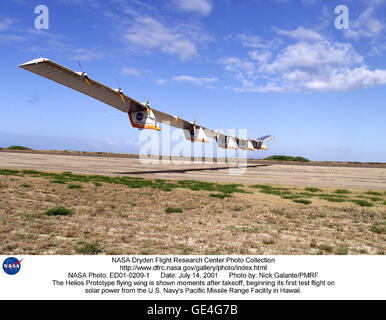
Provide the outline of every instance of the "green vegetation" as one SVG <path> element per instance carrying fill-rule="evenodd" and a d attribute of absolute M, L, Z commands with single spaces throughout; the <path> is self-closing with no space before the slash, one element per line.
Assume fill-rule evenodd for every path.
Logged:
<path fill-rule="evenodd" d="M 346 255 L 348 254 L 348 250 L 345 248 L 336 248 L 335 253 L 337 255 Z"/>
<path fill-rule="evenodd" d="M 0 169 L 0 175 L 14 175 L 18 176 L 20 175 L 18 170 L 4 169 Z"/>
<path fill-rule="evenodd" d="M 65 181 L 63 180 L 57 179 L 56 180 L 52 180 L 48 181 L 51 183 L 64 184 L 65 184 Z"/>
<path fill-rule="evenodd" d="M 251 188 L 259 189 L 261 193 L 279 196 L 284 199 L 292 200 L 297 203 L 310 204 L 312 200 L 307 200 L 302 198 L 308 198 L 317 197 L 322 200 L 339 203 L 344 202 L 352 202 L 360 206 L 365 207 L 370 207 L 375 205 L 367 200 L 371 200 L 380 204 L 386 205 L 386 201 L 382 199 L 382 194 L 378 192 L 370 191 L 365 192 L 365 194 L 372 195 L 374 196 L 370 197 L 366 197 L 362 195 L 358 195 L 356 196 L 362 199 L 350 199 L 347 195 L 352 193 L 350 191 L 343 189 L 337 189 L 332 193 L 323 193 L 323 190 L 313 187 L 309 187 L 305 188 L 306 192 L 300 192 L 293 190 L 292 191 L 287 188 L 279 187 L 275 187 L 268 185 L 256 184 L 258 185 L 252 185 Z"/>
<path fill-rule="evenodd" d="M 17 146 L 10 146 L 6 149 L 17 150 L 33 150 L 27 147 L 21 146 L 15 145 Z"/>
<path fill-rule="evenodd" d="M 228 194 L 222 193 L 210 193 L 209 196 L 212 197 L 223 199 L 227 197 L 232 197 Z"/>
<path fill-rule="evenodd" d="M 179 213 L 183 212 L 183 209 L 178 207 L 167 207 L 165 210 L 166 213 Z"/>
<path fill-rule="evenodd" d="M 373 191 L 370 190 L 370 191 L 365 192 L 365 194 L 370 195 L 378 196 L 382 196 L 383 195 L 379 192 Z"/>
<path fill-rule="evenodd" d="M 353 202 L 363 207 L 370 207 L 374 206 L 374 204 L 369 202 L 365 200 L 359 199 L 353 199 L 355 200 L 350 200 Z"/>
<path fill-rule="evenodd" d="M 35 174 L 39 174 L 39 172 L 35 170 L 24 170 L 23 169 L 22 174 L 29 174 L 34 175 Z"/>
<path fill-rule="evenodd" d="M 319 248 L 320 250 L 331 253 L 333 250 L 333 248 L 331 246 L 327 245 L 320 245 Z"/>
<path fill-rule="evenodd" d="M 190 252 L 194 250 L 192 247 L 184 245 L 182 245 L 182 244 L 178 246 L 178 249 L 183 251 L 181 252 L 185 255 L 186 255 Z"/>
<path fill-rule="evenodd" d="M 323 200 L 325 200 L 331 202 L 344 202 L 348 200 L 347 198 L 341 197 L 334 195 L 326 195 L 318 197 Z"/>
<path fill-rule="evenodd" d="M 340 194 L 350 194 L 351 192 L 347 190 L 343 189 L 339 189 L 335 190 L 335 193 Z"/>
<path fill-rule="evenodd" d="M 301 199 L 299 198 L 310 197 L 314 195 L 310 193 L 295 193 L 295 194 L 287 188 L 279 187 L 273 187 L 269 185 L 253 185 L 252 188 L 256 188 L 260 189 L 260 192 L 267 194 L 280 196 L 284 199 L 289 199 L 299 203 L 308 204 L 312 202 L 308 200 Z"/>
<path fill-rule="evenodd" d="M 49 216 L 56 216 L 61 215 L 59 216 L 64 216 L 72 214 L 72 210 L 66 208 L 62 206 L 57 206 L 59 207 L 55 207 L 46 211 L 45 214 Z"/>
<path fill-rule="evenodd" d="M 82 187 L 82 185 L 78 184 L 69 184 L 68 187 L 70 189 L 81 189 Z"/>
<path fill-rule="evenodd" d="M 91 255 L 95 255 L 101 252 L 98 242 L 91 243 L 83 242 L 78 242 L 79 246 L 75 248 L 75 252 L 81 254 Z"/>
<path fill-rule="evenodd" d="M 88 183 L 92 183 L 96 186 L 100 186 L 103 183 L 118 184 L 125 185 L 130 188 L 141 188 L 148 187 L 165 191 L 170 191 L 177 188 L 183 188 L 193 190 L 203 190 L 221 193 L 221 196 L 227 197 L 234 193 L 244 193 L 248 192 L 240 188 L 242 184 L 226 184 L 206 182 L 191 180 L 182 180 L 175 182 L 163 179 L 155 179 L 153 180 L 136 177 L 116 176 L 88 175 L 74 174 L 70 172 L 56 173 L 44 172 L 32 170 L 22 170 L 24 171 L 5 169 L 0 169 L 0 175 L 12 175 L 19 176 L 23 174 L 49 179 L 50 182 L 62 184 L 75 182 Z"/>
<path fill-rule="evenodd" d="M 289 161 L 306 162 L 310 162 L 310 160 L 306 158 L 302 157 L 285 156 L 283 155 L 274 155 L 269 157 L 268 157 L 263 160 L 267 160 L 284 161 Z"/>
<path fill-rule="evenodd" d="M 238 188 L 242 186 L 241 184 L 222 184 L 192 180 L 179 180 L 177 183 L 177 187 L 190 189 L 191 190 L 196 190 L 217 191 L 226 194 L 234 193 L 235 192 L 242 193 L 246 193 L 246 191 L 242 189 Z"/>
<path fill-rule="evenodd" d="M 295 201 L 293 202 L 305 204 L 307 205 L 312 203 L 312 201 L 303 199 L 296 199 L 292 201 Z"/>
<path fill-rule="evenodd" d="M 386 233 L 385 232 L 385 230 L 384 223 L 374 223 L 370 230 L 375 233 L 380 234 Z"/>
<path fill-rule="evenodd" d="M 314 193 L 315 192 L 321 192 L 322 190 L 318 188 L 312 187 L 308 187 L 304 189 L 307 191 L 312 192 Z"/>
<path fill-rule="evenodd" d="M 368 199 L 375 202 L 380 201 L 382 201 L 382 198 L 378 197 L 369 197 Z"/>
<path fill-rule="evenodd" d="M 246 233 L 250 233 L 257 232 L 261 229 L 258 227 L 241 227 L 241 231 Z"/>
<path fill-rule="evenodd" d="M 91 183 L 96 186 L 100 186 L 104 183 L 125 185 L 130 188 L 150 188 L 159 189 L 167 192 L 177 188 L 188 189 L 195 191 L 204 190 L 210 192 L 209 197 L 224 199 L 232 196 L 232 193 L 251 193 L 241 188 L 243 184 L 225 184 L 192 180 L 185 180 L 173 181 L 162 179 L 146 179 L 137 177 L 119 176 L 109 176 L 95 175 L 75 174 L 71 172 L 56 173 L 44 172 L 33 170 L 0 169 L 0 175 L 21 176 L 23 175 L 48 179 L 50 183 L 67 184 L 69 189 L 81 189 L 83 183 Z M 337 189 L 332 193 L 323 193 L 323 190 L 313 187 L 304 188 L 304 191 L 282 187 L 276 187 L 266 184 L 258 184 L 250 186 L 250 188 L 258 189 L 262 193 L 279 196 L 284 199 L 292 200 L 297 203 L 306 204 L 310 204 L 313 197 L 318 197 L 319 199 L 331 202 L 352 202 L 363 207 L 369 207 L 374 206 L 374 202 L 378 205 L 386 205 L 386 202 L 382 193 L 370 190 L 361 195 L 356 195 L 357 199 L 352 199 L 347 196 L 352 193 L 344 189 Z M 151 195 L 150 192 L 145 195 Z"/>

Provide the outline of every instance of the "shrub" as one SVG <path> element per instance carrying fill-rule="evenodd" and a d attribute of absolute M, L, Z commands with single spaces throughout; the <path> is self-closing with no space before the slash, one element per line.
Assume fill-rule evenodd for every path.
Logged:
<path fill-rule="evenodd" d="M 19 171 L 18 170 L 4 169 L 0 169 L 0 175 L 18 175 L 19 173 Z"/>
<path fill-rule="evenodd" d="M 365 206 L 368 207 L 374 206 L 375 205 L 365 200 L 359 199 L 355 199 L 357 200 L 350 200 L 353 202 L 363 207 Z"/>
<path fill-rule="evenodd" d="M 335 252 L 337 256 L 338 255 L 346 255 L 348 254 L 348 250 L 345 248 L 337 248 Z"/>
<path fill-rule="evenodd" d="M 372 190 L 365 192 L 365 194 L 377 196 L 381 196 L 383 194 L 379 193 L 381 192 L 371 191 Z"/>
<path fill-rule="evenodd" d="M 294 199 L 296 200 L 292 200 L 297 203 L 301 203 L 307 205 L 313 203 L 309 200 L 301 199 Z"/>
<path fill-rule="evenodd" d="M 60 215 L 63 216 L 72 214 L 72 210 L 66 208 L 62 206 L 57 206 L 59 207 L 55 207 L 46 211 L 45 214 L 49 216 L 56 216 Z"/>
<path fill-rule="evenodd" d="M 340 194 L 347 194 L 352 193 L 350 191 L 343 189 L 339 189 L 335 190 L 335 193 Z"/>
<path fill-rule="evenodd" d="M 78 184 L 69 184 L 68 187 L 70 189 L 81 189 L 82 187 L 82 185 Z"/>
<path fill-rule="evenodd" d="M 327 245 L 321 245 L 320 244 L 319 249 L 324 251 L 326 252 L 330 252 L 330 254 L 333 250 L 333 248 L 331 246 Z"/>
<path fill-rule="evenodd" d="M 375 233 L 380 234 L 384 233 L 385 231 L 384 227 L 380 224 L 379 223 L 375 223 L 371 228 L 371 231 Z"/>
<path fill-rule="evenodd" d="M 166 213 L 179 213 L 183 212 L 183 209 L 178 207 L 167 207 L 165 210 Z"/>
<path fill-rule="evenodd" d="M 27 147 L 21 146 L 15 145 L 17 146 L 9 146 L 8 149 L 15 150 L 33 150 Z"/>
<path fill-rule="evenodd" d="M 90 243 L 84 242 L 80 242 L 79 245 L 75 250 L 77 253 L 89 255 L 95 255 L 101 252 L 98 242 Z"/>
<path fill-rule="evenodd" d="M 318 192 L 323 191 L 321 189 L 313 187 L 309 187 L 305 188 L 306 191 L 313 192 Z"/>
<path fill-rule="evenodd" d="M 310 160 L 306 158 L 302 157 L 285 156 L 283 155 L 275 155 L 268 157 L 263 160 L 268 160 L 285 161 L 291 161 L 306 162 L 310 162 Z"/>
<path fill-rule="evenodd" d="M 325 200 L 331 202 L 341 202 L 348 201 L 344 198 L 335 197 L 332 195 L 330 196 L 323 196 L 319 197 L 320 199 Z"/>
<path fill-rule="evenodd" d="M 209 196 L 212 197 L 223 199 L 227 197 L 232 197 L 228 194 L 224 194 L 226 193 L 220 194 L 222 193 L 210 193 Z"/>

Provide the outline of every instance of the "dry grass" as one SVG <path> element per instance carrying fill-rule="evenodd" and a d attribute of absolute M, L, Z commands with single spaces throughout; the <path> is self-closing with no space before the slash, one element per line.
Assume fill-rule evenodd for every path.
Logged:
<path fill-rule="evenodd" d="M 305 187 L 243 186 L 138 179 L 133 180 L 105 177 L 64 174 L 45 174 L 34 171 L 24 171 L 0 170 L 0 254 L 301 254 L 383 254 L 386 249 L 385 223 L 386 219 L 386 192 L 379 190 L 376 194 L 363 190 L 310 189 Z M 57 207 L 68 208 L 67 214 L 47 214 L 47 210 Z M 361 205 L 371 203 L 369 207 Z"/>

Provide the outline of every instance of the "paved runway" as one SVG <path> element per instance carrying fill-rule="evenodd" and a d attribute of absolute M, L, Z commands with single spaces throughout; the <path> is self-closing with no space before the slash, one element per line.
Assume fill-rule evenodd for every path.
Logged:
<path fill-rule="evenodd" d="M 151 178 L 158 178 L 175 180 L 180 179 L 190 179 L 229 183 L 295 185 L 329 187 L 336 188 L 386 189 L 386 167 L 369 165 L 364 167 L 348 166 L 289 164 L 251 162 L 247 164 L 234 165 L 217 163 L 185 163 L 179 160 L 171 161 L 150 160 L 145 161 L 131 157 L 114 157 L 65 155 L 59 154 L 39 153 L 7 152 L 1 151 L 0 156 L 0 168 L 9 168 L 30 169 L 53 172 L 59 172 L 70 171 L 74 173 L 109 175 L 124 175 Z"/>

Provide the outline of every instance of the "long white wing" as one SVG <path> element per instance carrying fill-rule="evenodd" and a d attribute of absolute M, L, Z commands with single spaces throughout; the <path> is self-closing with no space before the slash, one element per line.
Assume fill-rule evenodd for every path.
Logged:
<path fill-rule="evenodd" d="M 39 58 L 19 65 L 19 67 L 59 83 L 96 99 L 122 111 L 129 114 L 130 120 L 133 126 L 141 129 L 145 128 L 161 130 L 157 123 L 167 123 L 171 126 L 182 129 L 187 132 L 187 138 L 191 134 L 191 140 L 208 142 L 206 136 L 217 140 L 219 137 L 219 132 L 199 125 L 195 123 L 168 114 L 153 108 L 146 104 L 139 102 L 132 98 L 125 95 L 121 89 L 112 89 L 88 77 L 86 73 L 82 72 L 76 72 L 45 58 Z M 253 149 L 264 149 L 264 139 L 273 138 L 272 136 L 266 136 L 256 139 L 242 139 L 226 136 L 232 138 L 236 141 L 240 148 L 247 149 L 241 145 L 253 144 Z"/>

